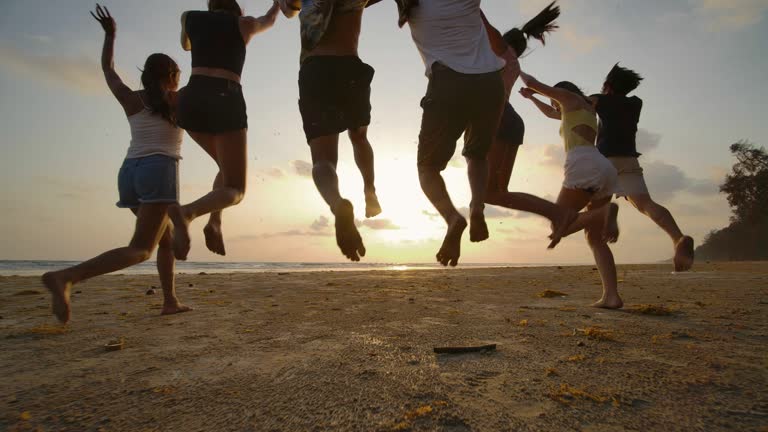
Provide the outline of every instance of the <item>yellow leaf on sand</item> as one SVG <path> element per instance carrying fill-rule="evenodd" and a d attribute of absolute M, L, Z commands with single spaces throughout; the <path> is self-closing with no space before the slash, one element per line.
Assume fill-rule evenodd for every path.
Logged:
<path fill-rule="evenodd" d="M 27 421 L 31 419 L 31 414 L 29 411 L 25 411 L 20 414 L 19 419 L 23 421 Z"/>
<path fill-rule="evenodd" d="M 528 320 L 526 319 L 519 321 L 519 326 L 523 327 L 527 327 L 528 325 Z"/>

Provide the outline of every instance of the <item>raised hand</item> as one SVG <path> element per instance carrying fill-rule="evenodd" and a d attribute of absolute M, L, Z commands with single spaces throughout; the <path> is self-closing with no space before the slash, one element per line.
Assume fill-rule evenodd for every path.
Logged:
<path fill-rule="evenodd" d="M 95 14 L 91 11 L 90 13 L 100 24 L 105 32 L 110 35 L 114 35 L 116 31 L 116 24 L 114 19 L 111 15 L 108 9 L 105 7 L 102 8 L 98 3 L 96 6 Z"/>
<path fill-rule="evenodd" d="M 530 99 L 534 96 L 535 92 L 531 89 L 526 87 L 522 88 L 521 88 L 519 92 L 523 97 Z"/>

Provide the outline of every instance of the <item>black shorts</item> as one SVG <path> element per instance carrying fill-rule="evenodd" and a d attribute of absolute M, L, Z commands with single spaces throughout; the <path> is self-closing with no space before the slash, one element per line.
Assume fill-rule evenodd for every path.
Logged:
<path fill-rule="evenodd" d="M 445 168 L 455 152 L 457 141 L 464 133 L 464 148 L 461 154 L 470 159 L 482 159 L 486 157 L 496 135 L 504 104 L 504 85 L 499 71 L 481 74 L 461 74 L 439 63 L 434 63 L 426 95 L 421 102 L 423 114 L 419 138 L 417 159 L 419 166 L 435 167 L 441 170 Z"/>
<path fill-rule="evenodd" d="M 497 134 L 497 139 L 513 145 L 522 145 L 524 138 L 525 126 L 523 120 L 520 116 L 514 109 L 511 104 L 507 102 L 504 109 L 499 126 Z"/>
<path fill-rule="evenodd" d="M 180 127 L 188 131 L 212 134 L 216 134 L 244 129 L 247 129 L 247 118 L 245 102 L 240 84 L 226 79 L 197 75 L 192 75 L 187 85 L 178 92 L 177 122 Z"/>
<path fill-rule="evenodd" d="M 302 63 L 299 74 L 299 105 L 306 137 L 308 141 L 319 137 L 338 134 L 344 131 L 370 125 L 371 120 L 370 87 L 375 70 L 355 56 L 310 56 Z"/>

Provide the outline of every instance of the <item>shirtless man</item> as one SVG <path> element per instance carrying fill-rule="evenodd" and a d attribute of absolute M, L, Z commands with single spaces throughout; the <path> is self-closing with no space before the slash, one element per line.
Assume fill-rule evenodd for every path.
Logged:
<path fill-rule="evenodd" d="M 336 241 L 343 254 L 352 261 L 359 261 L 366 251 L 356 226 L 352 204 L 340 195 L 336 171 L 339 135 L 346 130 L 353 146 L 355 161 L 363 177 L 366 205 L 366 217 L 374 217 L 381 212 L 374 185 L 374 154 L 367 137 L 367 128 L 371 121 L 370 86 L 375 70 L 358 58 L 358 45 L 363 11 L 366 6 L 376 3 L 381 0 L 279 0 L 280 7 L 284 15 L 289 18 L 300 15 L 302 50 L 299 77 L 300 108 L 306 138 L 310 147 L 313 164 L 313 178 L 317 188 L 335 216 Z"/>
<path fill-rule="evenodd" d="M 400 1 L 400 24 L 408 22 L 413 39 L 424 61 L 429 82 L 427 92 L 421 103 L 423 114 L 418 146 L 417 163 L 422 190 L 447 223 L 448 227 L 443 243 L 436 256 L 438 262 L 445 266 L 457 266 L 460 255 L 460 244 L 467 222 L 452 203 L 441 174 L 454 154 L 458 139 L 464 134 L 464 146 L 462 154 L 467 159 L 469 180 L 472 196 L 470 207 L 470 241 L 475 242 L 485 241 L 489 235 L 483 212 L 489 175 L 487 156 L 493 142 L 504 106 L 505 92 L 501 72 L 506 63 L 493 52 L 485 29 L 480 9 L 481 0 L 421 0 L 416 4 L 404 5 Z"/>
<path fill-rule="evenodd" d="M 640 154 L 636 149 L 636 134 L 643 103 L 639 97 L 627 95 L 638 87 L 643 78 L 634 71 L 621 67 L 617 64 L 609 73 L 603 84 L 602 94 L 591 96 L 600 119 L 597 141 L 597 146 L 600 152 L 612 162 L 618 173 L 618 190 L 616 195 L 625 197 L 636 209 L 650 218 L 671 237 L 674 248 L 674 263 L 675 271 L 687 271 L 692 267 L 694 259 L 694 242 L 692 238 L 683 234 L 669 211 L 651 198 L 643 176 L 643 170 L 638 161 Z"/>

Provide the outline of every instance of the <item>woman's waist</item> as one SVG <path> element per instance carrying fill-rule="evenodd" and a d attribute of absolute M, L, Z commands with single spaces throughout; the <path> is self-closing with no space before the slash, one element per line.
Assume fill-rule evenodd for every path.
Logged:
<path fill-rule="evenodd" d="M 239 85 L 241 77 L 236 73 L 226 69 L 210 67 L 202 67 L 198 66 L 192 68 L 190 79 L 191 83 L 194 77 L 198 79 L 203 78 L 208 78 L 228 81 Z"/>

